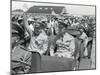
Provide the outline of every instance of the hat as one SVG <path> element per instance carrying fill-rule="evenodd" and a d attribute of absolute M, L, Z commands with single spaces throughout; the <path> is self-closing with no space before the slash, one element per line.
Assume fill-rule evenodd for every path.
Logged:
<path fill-rule="evenodd" d="M 63 19 L 66 20 L 68 20 L 68 18 Z"/>
<path fill-rule="evenodd" d="M 35 28 L 39 29 L 43 29 L 47 27 L 46 26 L 45 24 L 40 22 L 36 22 Z"/>
<path fill-rule="evenodd" d="M 58 18 L 56 17 L 53 19 L 58 20 Z"/>
<path fill-rule="evenodd" d="M 66 28 L 67 26 L 68 25 L 63 22 L 60 21 L 58 22 L 59 26 L 64 27 Z"/>

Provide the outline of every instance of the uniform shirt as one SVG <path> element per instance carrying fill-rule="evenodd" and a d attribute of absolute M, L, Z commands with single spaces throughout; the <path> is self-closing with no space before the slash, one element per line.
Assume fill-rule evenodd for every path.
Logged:
<path fill-rule="evenodd" d="M 75 44 L 74 37 L 69 34 L 70 33 L 64 33 L 66 34 L 62 37 L 64 38 L 59 38 L 61 39 L 57 40 L 56 44 L 58 45 L 57 51 L 55 55 L 58 54 L 58 56 L 62 57 L 73 58 L 73 56 L 72 55 L 75 49 Z"/>
<path fill-rule="evenodd" d="M 84 40 L 84 46 L 85 48 L 88 42 L 88 38 L 85 32 L 83 32 L 79 38 L 83 40 Z"/>
<path fill-rule="evenodd" d="M 33 37 L 31 39 L 30 46 L 29 47 L 30 51 L 35 51 L 40 53 L 41 54 L 45 53 L 46 49 L 47 51 L 48 43 L 47 38 L 48 40 L 48 38 L 45 32 L 43 30 L 37 38 Z"/>

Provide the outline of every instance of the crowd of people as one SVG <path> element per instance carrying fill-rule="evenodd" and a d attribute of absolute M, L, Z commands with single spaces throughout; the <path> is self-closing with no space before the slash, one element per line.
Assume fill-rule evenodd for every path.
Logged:
<path fill-rule="evenodd" d="M 68 58 L 75 59 L 79 56 L 83 58 L 84 57 L 92 58 L 91 57 L 92 53 L 91 53 L 93 41 L 94 38 L 95 40 L 95 25 L 96 25 L 95 21 L 95 17 L 91 16 L 84 16 L 78 17 L 80 16 L 75 16 L 69 15 L 71 16 L 59 15 L 61 16 L 54 15 L 44 16 L 46 17 L 41 16 L 37 17 L 33 16 L 29 16 L 25 14 L 21 15 L 16 15 L 12 16 L 12 35 L 11 40 L 12 38 L 12 54 L 16 51 L 16 47 L 20 46 L 19 45 L 24 48 L 28 51 L 34 51 L 40 53 L 40 55 L 46 55 L 51 56 L 64 57 Z M 27 56 L 27 54 L 23 54 L 26 56 Z"/>

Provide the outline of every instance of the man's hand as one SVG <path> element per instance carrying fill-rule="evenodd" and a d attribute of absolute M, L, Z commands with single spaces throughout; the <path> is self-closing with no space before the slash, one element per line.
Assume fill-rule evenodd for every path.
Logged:
<path fill-rule="evenodd" d="M 27 19 L 27 17 L 25 13 L 24 12 L 23 17 L 24 25 L 26 29 L 30 36 L 32 36 L 32 31 L 28 24 Z"/>

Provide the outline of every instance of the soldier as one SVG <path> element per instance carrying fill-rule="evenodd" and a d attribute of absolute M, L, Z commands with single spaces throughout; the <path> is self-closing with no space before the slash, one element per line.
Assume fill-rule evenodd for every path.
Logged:
<path fill-rule="evenodd" d="M 83 58 L 85 56 L 86 57 L 88 55 L 87 44 L 89 40 L 88 36 L 86 34 L 83 29 L 80 29 L 81 33 L 82 33 L 79 38 L 80 39 L 82 40 L 82 45 L 81 43 L 82 47 L 81 53 L 83 54 L 81 54 Z"/>
<path fill-rule="evenodd" d="M 68 33 L 66 32 L 64 35 L 63 33 L 63 37 L 59 37 L 61 38 L 56 41 L 57 47 L 57 52 L 54 54 L 57 55 L 61 57 L 65 57 L 74 59 L 73 55 L 75 48 L 75 44 L 74 37 Z"/>
<path fill-rule="evenodd" d="M 56 41 L 56 51 L 54 47 L 54 54 L 51 55 L 62 57 L 72 58 L 73 60 L 73 56 L 72 56 L 75 46 L 74 41 L 74 37 L 68 33 L 66 32 L 66 28 L 67 28 L 65 23 L 59 22 L 59 30 L 57 30 L 57 35 L 55 41 L 56 39 L 55 43 Z M 53 53 L 52 49 L 53 51 L 52 47 L 53 48 L 52 46 L 51 50 Z"/>
<path fill-rule="evenodd" d="M 33 23 L 35 24 L 34 31 L 32 31 L 28 25 L 26 15 L 24 15 L 24 19 L 25 27 L 29 33 L 31 38 L 29 48 L 30 51 L 35 51 L 41 53 L 39 54 L 44 54 L 47 49 L 47 44 L 48 46 L 47 42 L 48 44 L 47 39 L 48 38 L 44 30 L 46 26 L 42 23 L 36 22 L 37 23 Z"/>

